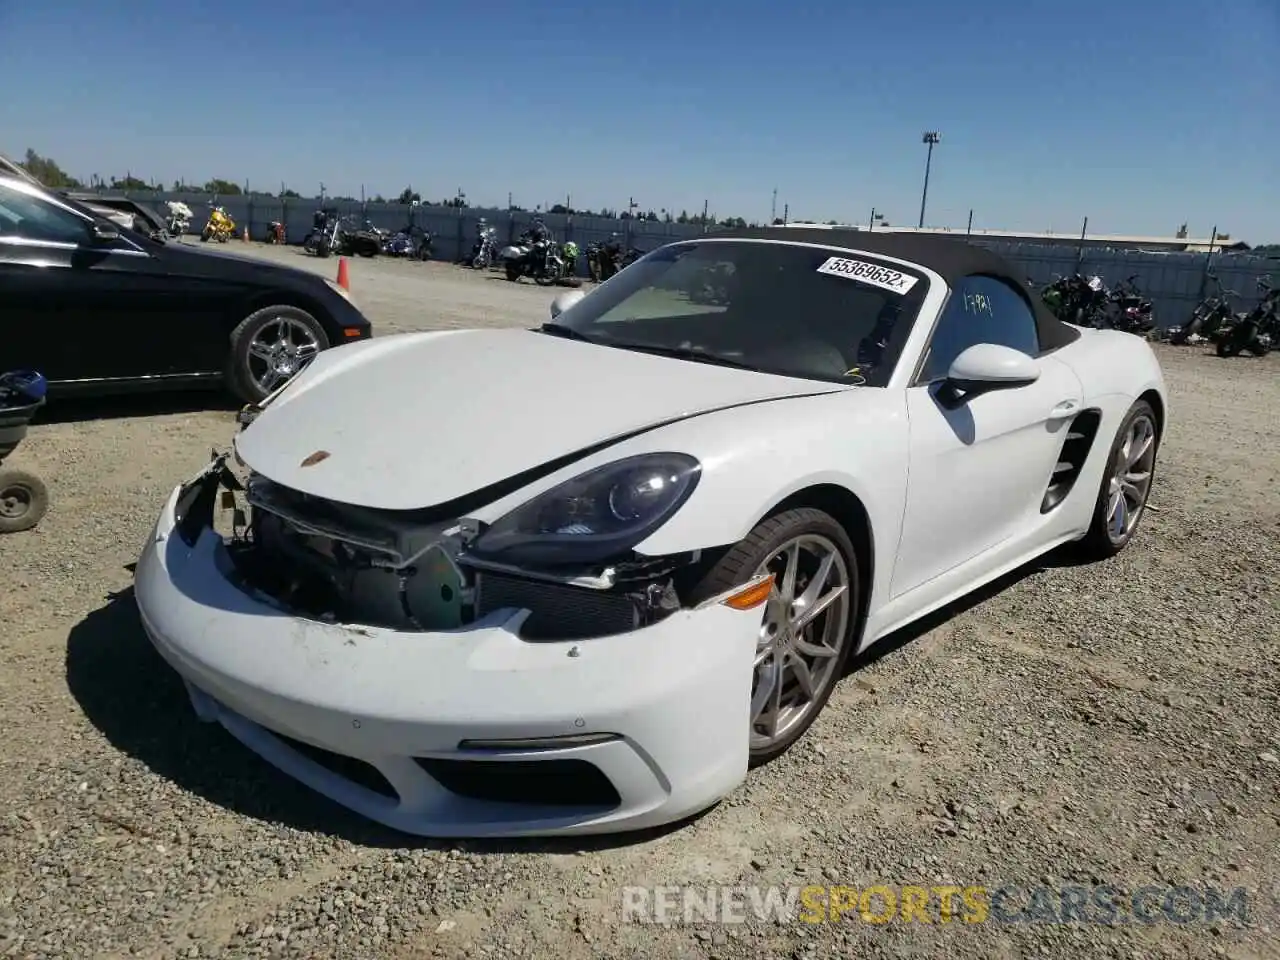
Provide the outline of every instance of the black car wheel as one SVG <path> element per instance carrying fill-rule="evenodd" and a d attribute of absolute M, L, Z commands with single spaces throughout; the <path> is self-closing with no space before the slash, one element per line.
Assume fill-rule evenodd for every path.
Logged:
<path fill-rule="evenodd" d="M 329 346 L 329 340 L 323 328 L 312 315 L 297 307 L 282 305 L 267 307 L 254 312 L 237 326 L 231 336 L 231 349 L 227 385 L 240 400 L 251 403 L 260 401 L 288 381 L 313 361 L 318 354 Z"/>
<path fill-rule="evenodd" d="M 24 470 L 6 468 L 0 470 L 0 533 L 13 533 L 25 531 L 35 527 L 46 514 L 49 502 L 49 496 L 46 486 L 40 478 Z"/>

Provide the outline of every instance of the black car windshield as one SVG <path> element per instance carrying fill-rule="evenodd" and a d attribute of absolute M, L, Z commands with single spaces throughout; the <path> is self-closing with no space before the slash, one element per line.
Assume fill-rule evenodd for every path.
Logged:
<path fill-rule="evenodd" d="M 674 244 L 655 250 L 626 268 L 543 328 L 604 345 L 787 376 L 854 385 L 885 386 L 929 284 L 923 273 L 867 255 L 788 243 L 741 240 L 708 240 Z"/>

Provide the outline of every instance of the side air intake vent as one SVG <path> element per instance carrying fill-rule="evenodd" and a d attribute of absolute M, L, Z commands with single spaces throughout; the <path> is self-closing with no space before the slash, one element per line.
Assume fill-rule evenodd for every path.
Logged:
<path fill-rule="evenodd" d="M 1059 506 L 1071 491 L 1083 467 L 1096 437 L 1101 415 L 1099 410 L 1086 410 L 1077 415 L 1068 426 L 1062 449 L 1042 501 L 1041 514 L 1047 513 Z"/>

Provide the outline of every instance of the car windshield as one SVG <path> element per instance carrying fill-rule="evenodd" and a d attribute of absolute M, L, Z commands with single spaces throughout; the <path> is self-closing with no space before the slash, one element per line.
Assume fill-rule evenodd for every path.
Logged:
<path fill-rule="evenodd" d="M 545 332 L 622 348 L 774 374 L 854 385 L 884 386 L 929 285 L 923 273 L 867 255 L 797 244 L 743 240 L 711 240 L 672 244 L 647 254 L 542 328 Z"/>

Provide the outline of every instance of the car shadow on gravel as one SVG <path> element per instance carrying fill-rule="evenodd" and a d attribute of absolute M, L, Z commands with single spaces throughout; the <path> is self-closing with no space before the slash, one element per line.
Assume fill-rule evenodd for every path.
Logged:
<path fill-rule="evenodd" d="M 53 397 L 40 410 L 32 425 L 95 421 L 215 411 L 235 412 L 242 405 L 226 393 L 212 390 L 208 391 L 159 392 L 91 397 Z"/>
<path fill-rule="evenodd" d="M 88 719 L 113 746 L 177 786 L 236 814 L 304 831 L 335 836 L 367 847 L 406 849 L 460 849 L 480 853 L 573 853 L 629 846 L 676 831 L 704 814 L 659 829 L 604 837 L 547 838 L 504 840 L 432 840 L 400 833 L 360 817 L 298 783 L 252 753 L 217 724 L 197 720 L 181 680 L 152 647 L 142 627 L 131 587 L 107 598 L 107 603 L 86 616 L 69 632 L 65 665 L 68 688 Z"/>
<path fill-rule="evenodd" d="M 914 641 L 1025 580 L 1038 576 L 1051 569 L 1075 567 L 1097 562 L 1083 559 L 1071 549 L 1072 544 L 1067 544 L 1008 573 L 920 619 L 884 637 L 860 657 L 850 658 L 844 673 L 846 677 L 900 650 Z"/>

